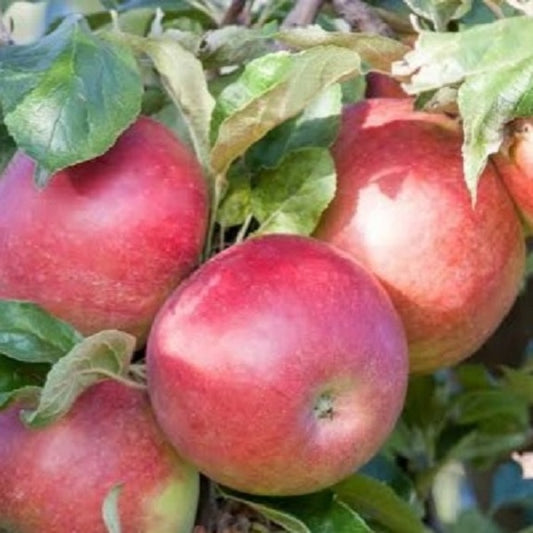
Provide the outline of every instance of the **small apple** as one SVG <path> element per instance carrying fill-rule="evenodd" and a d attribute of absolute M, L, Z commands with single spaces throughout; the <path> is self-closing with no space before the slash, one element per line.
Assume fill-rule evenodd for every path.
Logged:
<path fill-rule="evenodd" d="M 123 533 L 190 533 L 193 528 L 198 498 L 199 474 L 178 456 L 164 438 L 154 419 L 146 393 L 108 380 L 92 387 L 82 394 L 67 415 L 56 423 L 41 429 L 28 429 L 20 420 L 20 405 L 0 412 L 0 530 L 5 529 L 9 533 L 106 533 L 102 515 L 102 505 L 111 488 L 121 485 L 118 506 Z"/>
<path fill-rule="evenodd" d="M 444 115 L 412 111 L 412 101 L 405 99 L 372 99 L 345 109 L 340 133 L 333 150 L 338 179 L 336 196 L 324 214 L 315 235 L 357 258 L 378 277 L 390 295 L 405 325 L 409 344 L 411 372 L 426 372 L 454 364 L 472 354 L 491 334 L 501 322 L 517 296 L 524 270 L 525 254 L 523 237 L 517 215 L 493 165 L 489 163 L 480 180 L 475 207 L 464 182 L 461 151 L 462 139 L 460 126 Z"/>
<path fill-rule="evenodd" d="M 203 265 L 174 292 L 157 316 L 146 347 L 149 390 L 155 414 L 166 435 L 184 457 L 217 482 L 244 492 L 269 495 L 291 495 L 316 491 L 337 482 L 370 458 L 390 433 L 403 406 L 407 375 L 407 348 L 402 325 L 388 297 L 373 276 L 351 258 L 314 239 L 285 235 L 270 235 L 232 246 Z"/>
<path fill-rule="evenodd" d="M 35 163 L 21 152 L 16 153 L 0 181 L 0 298 L 31 300 L 74 325 L 85 335 L 105 329 L 120 329 L 136 335 L 142 344 L 155 313 L 169 293 L 196 265 L 203 244 L 207 221 L 207 189 L 199 164 L 191 154 L 163 125 L 142 116 L 124 133 L 110 150 L 102 156 L 58 172 L 44 190 L 38 191 L 32 180 Z"/>
<path fill-rule="evenodd" d="M 506 142 L 505 149 L 494 155 L 492 159 L 502 177 L 526 224 L 530 233 L 533 229 L 533 120 L 529 118 L 515 120 L 508 127 L 509 136 Z"/>

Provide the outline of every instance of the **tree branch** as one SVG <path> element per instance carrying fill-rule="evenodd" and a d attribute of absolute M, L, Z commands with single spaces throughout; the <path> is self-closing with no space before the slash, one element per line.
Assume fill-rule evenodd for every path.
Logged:
<path fill-rule="evenodd" d="M 282 28 L 289 28 L 297 26 L 305 26 L 313 23 L 319 10 L 324 2 L 324 0 L 297 0 L 294 6 L 282 23 Z"/>
<path fill-rule="evenodd" d="M 232 0 L 232 1 L 223 18 L 221 22 L 221 26 L 227 25 L 238 24 L 240 16 L 246 6 L 247 0 Z"/>
<path fill-rule="evenodd" d="M 369 5 L 360 0 L 332 0 L 332 4 L 335 11 L 353 28 L 363 32 L 377 34 L 389 37 L 394 37 L 394 33 L 390 27 L 381 19 Z"/>

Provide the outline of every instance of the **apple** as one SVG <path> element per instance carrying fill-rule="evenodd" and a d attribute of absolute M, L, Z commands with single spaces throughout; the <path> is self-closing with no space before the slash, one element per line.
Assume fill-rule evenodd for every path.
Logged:
<path fill-rule="evenodd" d="M 316 240 L 299 236 L 269 235 L 232 246 L 205 263 L 174 292 L 157 315 L 147 345 L 148 388 L 157 419 L 173 446 L 212 480 L 238 490 L 263 495 L 289 495 L 307 493 L 332 485 L 368 460 L 375 453 L 391 431 L 403 405 L 407 375 L 407 348 L 403 327 L 387 295 L 371 274 L 349 257 Z"/>
<path fill-rule="evenodd" d="M 365 96 L 368 98 L 407 98 L 408 96 L 403 90 L 400 83 L 390 76 L 379 72 L 369 72 L 366 77 L 366 87 Z"/>
<path fill-rule="evenodd" d="M 208 215 L 207 188 L 199 163 L 164 125 L 143 116 L 125 131 L 114 146 L 102 156 L 55 173 L 45 190 L 38 190 L 32 180 L 35 163 L 20 151 L 15 155 L 0 181 L 0 298 L 28 300 L 38 303 L 50 312 L 71 323 L 86 335 L 105 329 L 119 329 L 137 335 L 141 344 L 157 310 L 171 291 L 196 265 L 203 245 Z"/>
<path fill-rule="evenodd" d="M 509 125 L 508 130 L 510 134 L 506 142 L 505 148 L 496 154 L 492 158 L 521 214 L 527 226 L 530 233 L 533 229 L 533 119 L 518 119 Z"/>
<path fill-rule="evenodd" d="M 55 423 L 42 429 L 28 429 L 20 420 L 20 405 L 0 412 L 0 530 L 19 533 L 106 533 L 102 515 L 102 504 L 113 487 L 121 486 L 118 503 L 122 531 L 126 533 L 190 533 L 193 528 L 199 492 L 199 477 L 197 471 L 179 457 L 164 438 L 154 419 L 146 393 L 112 381 L 106 381 L 92 387 L 83 393 L 66 416 Z"/>
<path fill-rule="evenodd" d="M 332 151 L 335 161 L 338 179 L 336 196 L 322 217 L 315 235 L 357 258 L 375 274 L 387 290 L 406 327 L 412 372 L 425 372 L 452 365 L 469 356 L 488 338 L 501 322 L 517 296 L 524 272 L 525 252 L 523 237 L 517 215 L 493 165 L 489 163 L 480 180 L 475 207 L 464 182 L 461 151 L 462 139 L 460 127 L 448 116 L 414 111 L 409 99 L 372 99 L 345 109 L 340 133 Z"/>

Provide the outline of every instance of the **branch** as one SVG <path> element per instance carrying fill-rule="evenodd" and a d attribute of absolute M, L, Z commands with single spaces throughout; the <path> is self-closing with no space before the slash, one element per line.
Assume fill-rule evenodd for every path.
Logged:
<path fill-rule="evenodd" d="M 232 0 L 232 1 L 223 18 L 221 22 L 221 26 L 227 25 L 238 24 L 240 16 L 246 6 L 247 0 Z"/>
<path fill-rule="evenodd" d="M 297 0 L 294 6 L 282 23 L 282 28 L 288 28 L 308 25 L 313 23 L 319 10 L 324 2 L 324 0 Z"/>
<path fill-rule="evenodd" d="M 370 33 L 377 34 L 389 37 L 394 37 L 394 33 L 390 27 L 381 19 L 369 5 L 360 0 L 332 0 L 333 8 L 351 27 L 360 31 Z"/>

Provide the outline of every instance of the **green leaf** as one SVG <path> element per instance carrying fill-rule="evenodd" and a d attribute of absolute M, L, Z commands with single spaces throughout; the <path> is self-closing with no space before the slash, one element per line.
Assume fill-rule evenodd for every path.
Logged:
<path fill-rule="evenodd" d="M 263 171 L 256 177 L 256 185 L 252 188 L 251 199 L 251 206 L 253 214 L 260 223 L 256 235 L 271 233 L 285 233 L 309 235 L 313 232 L 323 212 L 335 194 L 336 182 L 335 166 L 328 148 L 310 148 L 291 152 L 276 169 Z"/>
<path fill-rule="evenodd" d="M 102 507 L 102 517 L 108 533 L 121 533 L 122 530 L 120 520 L 119 508 L 118 506 L 119 498 L 121 494 L 123 486 L 120 484 L 111 488 L 104 499 Z"/>
<path fill-rule="evenodd" d="M 378 71 L 389 72 L 393 62 L 401 60 L 406 53 L 411 49 L 397 40 L 376 34 L 368 33 L 329 32 L 324 30 L 318 25 L 301 28 L 295 28 L 281 31 L 277 37 L 280 41 L 297 48 L 306 49 L 321 46 L 333 46 L 345 48 L 356 53 L 369 69 Z"/>
<path fill-rule="evenodd" d="M 83 338 L 76 330 L 66 323 L 54 317 L 38 306 L 32 303 L 14 300 L 0 300 L 0 353 L 17 360 L 34 363 L 55 363 L 68 352 Z"/>
<path fill-rule="evenodd" d="M 502 533 L 502 530 L 498 527 L 496 523 L 476 509 L 469 509 L 460 514 L 456 522 L 446 529 L 446 533 Z"/>
<path fill-rule="evenodd" d="M 114 330 L 106 330 L 88 337 L 74 347 L 69 354 L 58 361 L 49 372 L 36 410 L 25 412 L 23 416 L 25 422 L 32 427 L 42 427 L 51 423 L 66 414 L 77 398 L 84 390 L 101 381 L 115 377 L 124 377 L 127 373 L 136 342 L 134 337 L 126 333 Z"/>
<path fill-rule="evenodd" d="M 85 160 L 93 158 L 107 151 L 126 127 L 134 121 L 140 110 L 142 93 L 141 79 L 134 57 L 126 47 L 100 39 L 89 32 L 84 23 L 68 18 L 53 32 L 34 45 L 4 47 L 0 48 L 0 100 L 4 109 L 6 126 L 20 148 L 33 158 L 49 173 Z"/>
<path fill-rule="evenodd" d="M 527 422 L 529 418 L 527 403 L 521 398 L 506 390 L 495 389 L 493 390 L 478 390 L 464 393 L 458 396 L 456 403 L 457 415 L 457 422 L 461 424 L 471 424 L 486 420 L 490 420 L 497 416 L 505 416 L 516 420 L 527 426 Z"/>
<path fill-rule="evenodd" d="M 293 119 L 287 121 L 272 130 L 264 137 L 250 148 L 245 157 L 247 166 L 256 169 L 260 167 L 275 168 L 290 151 L 311 147 L 330 147 L 337 135 L 340 122 L 340 116 L 342 108 L 342 91 L 339 84 L 335 84 L 320 93 L 305 109 L 302 113 Z"/>
<path fill-rule="evenodd" d="M 427 531 L 416 512 L 386 484 L 362 474 L 355 474 L 332 487 L 339 499 L 366 518 L 396 533 L 423 533 Z"/>
<path fill-rule="evenodd" d="M 478 181 L 490 154 L 497 152 L 504 138 L 504 124 L 514 118 L 533 115 L 533 94 L 530 90 L 533 85 L 533 60 L 529 58 L 511 67 L 494 72 L 489 72 L 469 78 L 460 86 L 458 93 L 458 101 L 459 109 L 464 121 L 464 140 L 463 149 L 465 180 L 473 199 L 475 200 Z"/>
<path fill-rule="evenodd" d="M 188 126 L 190 136 L 198 158 L 205 168 L 209 169 L 209 132 L 211 116 L 215 103 L 213 98 L 209 92 L 202 65 L 192 53 L 184 49 L 179 43 L 164 35 L 159 38 L 142 38 L 122 35 L 123 39 L 135 49 L 148 55 L 152 61 L 168 94 L 180 112 Z"/>
<path fill-rule="evenodd" d="M 496 471 L 493 476 L 493 483 L 492 487 L 490 509 L 492 514 L 502 507 L 512 505 L 522 505 L 533 509 L 533 479 L 524 479 L 522 469 L 519 464 L 513 461 L 509 461 L 498 466 Z"/>
<path fill-rule="evenodd" d="M 530 404 L 533 404 L 533 368 L 514 369 L 509 367 L 503 367 L 502 370 L 504 375 L 503 379 L 503 383 L 506 389 L 523 398 Z"/>
<path fill-rule="evenodd" d="M 17 147 L 13 139 L 10 135 L 5 125 L 2 121 L 2 116 L 0 112 L 0 176 L 15 153 L 17 148 Z"/>
<path fill-rule="evenodd" d="M 240 165 L 236 165 L 229 170 L 228 177 L 228 187 L 216 213 L 216 220 L 222 227 L 227 228 L 234 226 L 241 225 L 251 213 L 251 177 L 248 171 Z"/>
<path fill-rule="evenodd" d="M 290 533 L 372 533 L 372 531 L 360 516 L 341 501 L 330 491 L 325 491 L 304 496 L 281 498 L 259 497 L 239 493 L 223 488 L 221 490 L 224 496 L 236 501 L 247 505 L 255 510 Z"/>
<path fill-rule="evenodd" d="M 226 26 L 206 33 L 200 52 L 200 58 L 207 69 L 218 68 L 228 65 L 239 65 L 250 61 L 271 51 L 273 47 L 272 40 L 277 30 L 277 24 L 271 23 L 259 28 L 249 28 L 241 26 Z"/>
<path fill-rule="evenodd" d="M 228 86 L 221 94 L 215 108 L 213 130 L 216 139 L 211 151 L 211 165 L 216 174 L 224 175 L 232 162 L 258 140 L 280 123 L 295 116 L 328 87 L 360 73 L 360 62 L 358 56 L 348 50 L 333 46 L 319 46 L 294 55 L 282 52 L 265 56 L 249 63 L 237 82 Z"/>
<path fill-rule="evenodd" d="M 451 20 L 459 19 L 469 12 L 472 7 L 472 0 L 404 0 L 411 10 L 418 15 L 429 20 L 434 24 L 435 30 L 440 32 L 445 31 L 448 24 Z"/>

